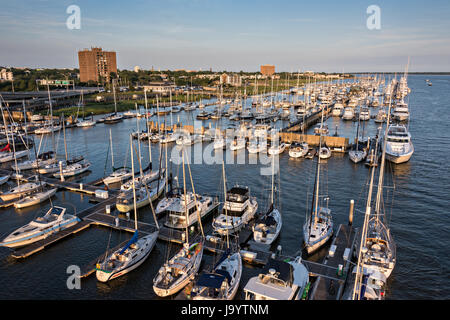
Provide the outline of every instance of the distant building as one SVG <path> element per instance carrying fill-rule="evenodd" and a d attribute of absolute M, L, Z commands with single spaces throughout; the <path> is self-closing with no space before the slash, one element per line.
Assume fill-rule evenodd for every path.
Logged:
<path fill-rule="evenodd" d="M 234 86 L 241 86 L 242 84 L 242 77 L 239 75 L 235 74 L 231 74 L 229 75 L 225 73 L 224 72 L 221 76 L 220 74 L 220 84 L 228 84 Z"/>
<path fill-rule="evenodd" d="M 113 72 L 117 74 L 116 52 L 112 51 L 103 51 L 102 48 L 95 48 L 87 49 L 78 52 L 80 75 L 80 81 L 85 82 L 92 81 L 99 82 L 102 80 L 110 81 L 110 73 Z"/>
<path fill-rule="evenodd" d="M 143 85 L 144 90 L 158 93 L 168 93 L 171 91 L 175 91 L 176 88 L 174 84 L 170 82 L 151 82 L 151 83 L 147 85 Z"/>
<path fill-rule="evenodd" d="M 12 81 L 14 80 L 12 72 L 7 70 L 8 69 L 2 69 L 0 72 L 0 80 L 3 81 Z"/>
<path fill-rule="evenodd" d="M 274 74 L 275 72 L 275 66 L 273 65 L 261 65 L 260 67 L 260 71 L 263 75 L 270 76 Z"/>
<path fill-rule="evenodd" d="M 136 72 L 136 73 L 140 71 L 140 67 L 139 66 L 135 66 L 134 68 L 134 72 Z"/>

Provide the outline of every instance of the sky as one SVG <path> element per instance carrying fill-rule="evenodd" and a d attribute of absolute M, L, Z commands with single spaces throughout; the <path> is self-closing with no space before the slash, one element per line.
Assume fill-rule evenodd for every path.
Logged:
<path fill-rule="evenodd" d="M 78 51 L 89 47 L 101 47 L 105 50 L 116 51 L 118 68 L 131 70 L 135 66 L 145 69 L 177 69 L 227 71 L 258 71 L 261 64 L 274 64 L 277 71 L 358 72 L 393 72 L 404 71 L 410 57 L 409 72 L 450 72 L 450 0 L 432 0 L 426 1 L 408 0 L 385 1 L 375 0 L 314 1 L 292 0 L 176 0 L 146 1 L 16 0 L 12 1 L 0 0 L 0 66 L 43 68 L 78 68 Z M 80 29 L 69 29 L 65 23 L 72 14 L 65 12 L 70 5 L 77 5 L 80 9 Z M 374 14 L 366 9 L 373 4 L 380 8 L 380 29 L 368 29 L 367 22 Z"/>

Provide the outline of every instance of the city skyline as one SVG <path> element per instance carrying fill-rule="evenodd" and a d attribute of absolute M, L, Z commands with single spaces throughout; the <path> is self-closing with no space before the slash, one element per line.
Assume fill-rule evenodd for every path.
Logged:
<path fill-rule="evenodd" d="M 0 14 L 0 26 L 3 41 L 0 56 L 0 65 L 18 67 L 43 68 L 78 68 L 77 52 L 86 48 L 97 47 L 117 52 L 117 68 L 131 70 L 137 65 L 144 69 L 166 70 L 183 69 L 197 70 L 258 71 L 260 66 L 266 64 L 276 65 L 276 72 L 290 72 L 310 70 L 320 72 L 398 72 L 404 70 L 410 57 L 410 72 L 433 72 L 450 71 L 450 23 L 446 18 L 450 12 L 450 3 L 446 1 L 435 1 L 425 4 L 418 1 L 397 1 L 393 3 L 385 1 L 349 1 L 344 4 L 327 1 L 315 4 L 296 1 L 283 1 L 275 3 L 264 1 L 188 1 L 172 0 L 167 1 L 135 2 L 126 6 L 116 1 L 91 3 L 87 1 L 21 1 L 10 3 L 1 1 L 3 10 Z M 371 31 L 367 26 L 367 8 L 372 5 L 380 6 L 381 29 Z M 65 12 L 70 5 L 77 5 L 81 12 L 81 29 L 67 29 L 66 22 L 70 14 Z"/>

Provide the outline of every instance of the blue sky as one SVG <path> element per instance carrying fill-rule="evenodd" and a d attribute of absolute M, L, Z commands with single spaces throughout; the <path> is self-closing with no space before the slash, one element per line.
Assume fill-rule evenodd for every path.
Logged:
<path fill-rule="evenodd" d="M 261 64 L 274 64 L 277 71 L 309 70 L 331 72 L 382 71 L 404 71 L 409 56 L 411 60 L 410 71 L 450 71 L 450 0 L 418 1 L 413 0 L 381 1 L 311 1 L 181 0 L 147 1 L 70 1 L 58 0 L 10 1 L 0 0 L 0 65 L 38 67 L 78 67 L 77 50 L 94 46 L 117 51 L 118 69 L 132 69 L 136 64 L 142 68 L 207 70 L 256 71 Z M 81 30 L 70 30 L 66 27 L 67 7 L 72 4 L 79 5 L 81 12 Z M 378 5 L 381 10 L 381 30 L 369 30 L 366 25 L 367 16 L 366 10 L 369 5 Z"/>

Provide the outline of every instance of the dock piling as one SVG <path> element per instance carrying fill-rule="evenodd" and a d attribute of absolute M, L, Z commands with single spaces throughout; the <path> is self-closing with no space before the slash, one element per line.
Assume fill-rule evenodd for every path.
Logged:
<path fill-rule="evenodd" d="M 354 199 L 350 200 L 350 205 L 349 216 L 349 220 L 348 225 L 351 226 L 352 226 L 353 221 L 354 205 L 354 200 L 352 200 Z"/>

